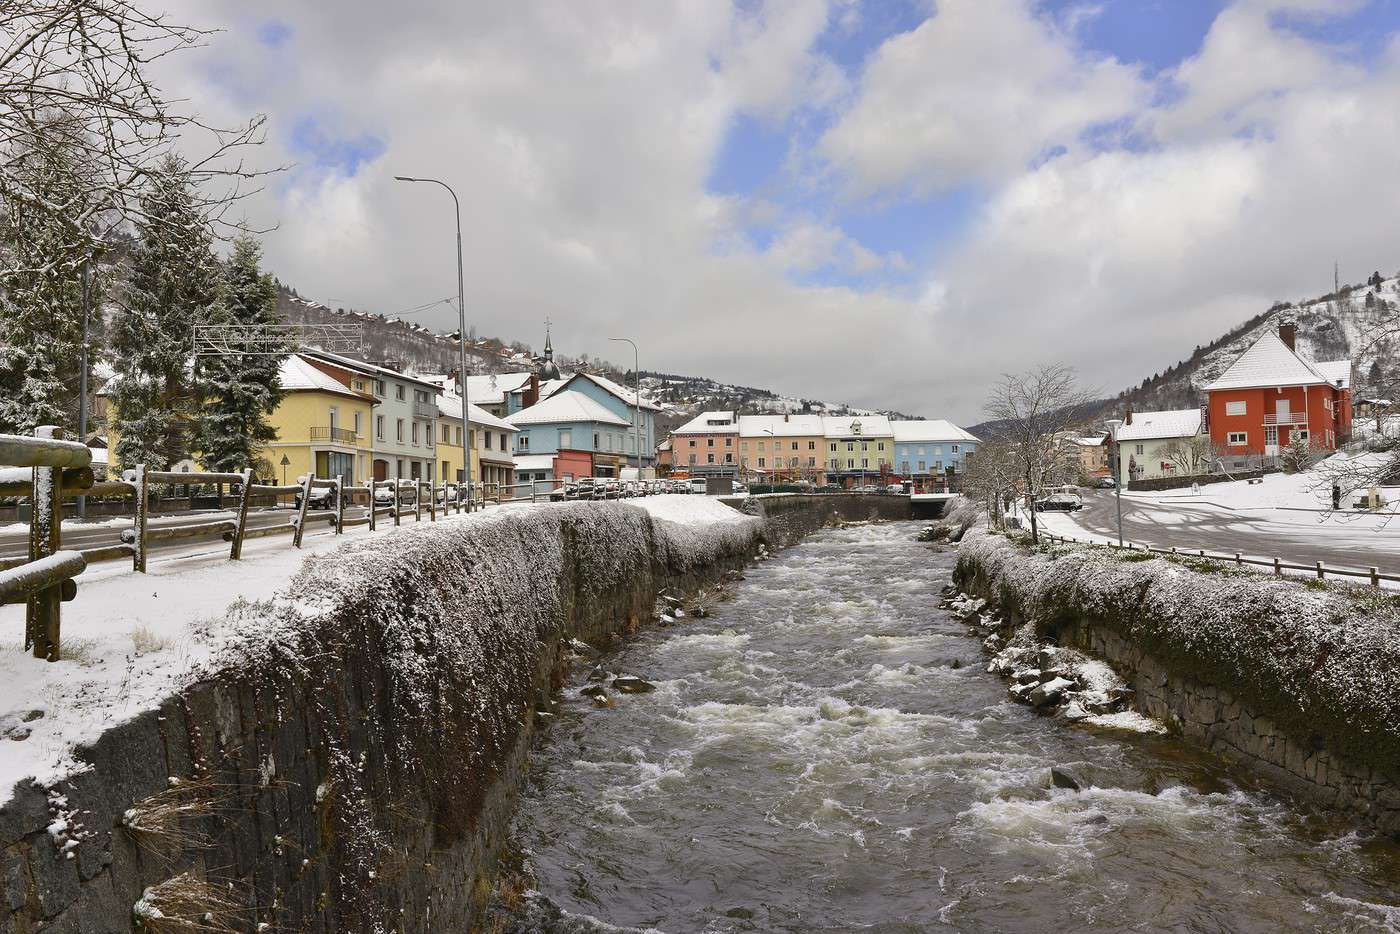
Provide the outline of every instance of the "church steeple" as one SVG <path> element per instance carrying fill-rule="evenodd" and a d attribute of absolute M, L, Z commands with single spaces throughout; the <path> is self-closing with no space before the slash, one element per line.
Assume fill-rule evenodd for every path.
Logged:
<path fill-rule="evenodd" d="M 550 321 L 546 318 L 546 338 L 543 355 L 543 360 L 538 375 L 541 380 L 556 380 L 561 378 L 559 370 L 553 359 L 553 353 L 550 332 Z"/>

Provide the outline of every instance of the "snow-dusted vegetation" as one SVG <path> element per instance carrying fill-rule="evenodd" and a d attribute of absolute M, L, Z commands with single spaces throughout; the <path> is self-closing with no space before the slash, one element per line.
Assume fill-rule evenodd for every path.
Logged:
<path fill-rule="evenodd" d="M 1029 547 L 1000 535 L 974 530 L 963 539 L 957 571 L 964 587 L 992 594 L 1002 609 L 1030 621 L 1043 634 L 1073 619 L 1086 619 L 1111 629 L 1171 669 L 1225 689 L 1255 712 L 1264 712 L 1299 742 L 1322 744 L 1342 755 L 1393 774 L 1400 759 L 1400 701 L 1393 687 L 1400 681 L 1400 598 L 1359 586 L 1322 584 L 1273 577 L 1189 558 L 1172 559 L 1079 546 Z"/>

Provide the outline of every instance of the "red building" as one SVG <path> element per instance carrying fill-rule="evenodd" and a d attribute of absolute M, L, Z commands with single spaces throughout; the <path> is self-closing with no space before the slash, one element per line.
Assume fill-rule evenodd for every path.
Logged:
<path fill-rule="evenodd" d="M 1217 379 L 1206 387 L 1209 434 L 1224 459 L 1238 462 L 1276 456 L 1297 437 L 1306 440 L 1314 450 L 1334 450 L 1350 436 L 1352 416 L 1350 394 L 1351 362 L 1346 360 L 1318 363 L 1303 358 L 1295 349 L 1296 328 L 1291 324 L 1282 324 L 1278 333 L 1266 332 Z"/>

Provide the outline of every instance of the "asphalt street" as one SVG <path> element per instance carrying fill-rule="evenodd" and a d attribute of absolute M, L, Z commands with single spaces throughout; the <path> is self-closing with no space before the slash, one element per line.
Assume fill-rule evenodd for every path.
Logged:
<path fill-rule="evenodd" d="M 1383 573 L 1400 574 L 1400 519 L 1380 528 L 1374 518 L 1367 516 L 1339 516 L 1326 513 L 1272 509 L 1231 511 L 1219 506 L 1176 500 L 1167 505 L 1122 498 L 1123 539 L 1163 547 L 1279 558 L 1286 562 L 1365 569 L 1375 566 Z M 1071 516 L 1077 524 L 1102 536 L 1117 537 L 1114 492 L 1095 491 L 1084 493 L 1084 508 Z"/>

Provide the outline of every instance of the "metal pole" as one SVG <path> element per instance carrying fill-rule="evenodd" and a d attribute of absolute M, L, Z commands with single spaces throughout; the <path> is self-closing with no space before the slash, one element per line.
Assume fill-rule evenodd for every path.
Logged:
<path fill-rule="evenodd" d="M 635 409 L 634 441 L 636 450 L 638 474 L 637 479 L 640 484 L 642 476 L 642 453 L 640 429 L 641 425 L 640 396 L 640 382 L 639 355 L 636 343 L 627 338 L 608 338 L 612 341 L 630 343 L 634 351 L 634 387 L 635 397 L 634 401 Z"/>
<path fill-rule="evenodd" d="M 80 348 L 80 392 L 78 418 L 78 440 L 85 445 L 87 444 L 88 393 L 89 365 L 88 357 L 90 309 L 90 257 L 81 265 L 82 321 L 82 340 Z M 76 503 L 76 512 L 79 519 L 86 517 L 86 496 L 78 495 Z"/>
<path fill-rule="evenodd" d="M 396 180 L 410 182 L 426 182 L 436 184 L 447 190 L 454 202 L 456 222 L 457 262 L 460 360 L 459 387 L 462 406 L 462 449 L 464 458 L 463 479 L 467 495 L 467 512 L 471 511 L 470 438 L 469 417 L 469 398 L 467 384 L 467 360 L 466 339 L 467 333 L 465 312 L 463 263 L 461 229 L 460 203 L 453 189 L 443 181 L 436 179 L 395 176 Z"/>

